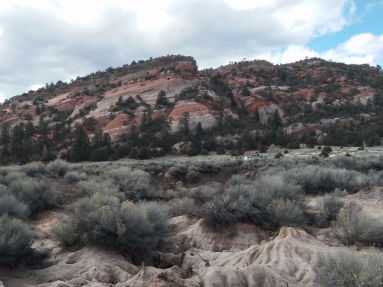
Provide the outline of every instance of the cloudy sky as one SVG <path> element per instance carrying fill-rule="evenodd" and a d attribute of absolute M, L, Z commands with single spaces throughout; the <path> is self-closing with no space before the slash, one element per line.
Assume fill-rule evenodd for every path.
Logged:
<path fill-rule="evenodd" d="M 383 0 L 138 0 L 7 0 L 0 3 L 0 98 L 4 99 L 30 89 L 35 89 L 47 82 L 69 79 L 112 66 L 119 66 L 135 60 L 170 54 L 182 54 L 195 56 L 201 68 L 214 67 L 236 60 L 257 58 L 279 63 L 291 62 L 308 57 L 319 57 L 347 63 L 368 63 L 372 65 L 383 64 Z"/>

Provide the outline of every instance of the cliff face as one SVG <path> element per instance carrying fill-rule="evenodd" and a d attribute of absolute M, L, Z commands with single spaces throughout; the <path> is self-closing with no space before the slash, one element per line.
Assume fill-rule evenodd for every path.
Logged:
<path fill-rule="evenodd" d="M 88 119 L 94 119 L 99 127 L 105 132 L 109 133 L 114 141 L 126 134 L 133 125 L 140 126 L 144 113 L 150 110 L 152 114 L 164 116 L 168 121 L 173 132 L 179 129 L 180 121 L 187 112 L 192 129 L 200 123 L 203 129 L 208 129 L 216 125 L 220 117 L 229 117 L 234 119 L 246 117 L 257 117 L 262 125 L 267 125 L 276 112 L 280 116 L 286 133 L 293 134 L 314 130 L 320 134 L 326 121 L 342 119 L 346 121 L 354 120 L 367 114 L 370 118 L 375 116 L 370 108 L 379 92 L 376 84 L 383 75 L 376 67 L 339 64 L 317 59 L 311 59 L 285 65 L 276 65 L 263 61 L 242 62 L 210 70 L 199 71 L 194 58 L 181 56 L 168 56 L 140 62 L 78 78 L 70 83 L 59 82 L 38 90 L 29 92 L 9 100 L 0 107 L 0 123 L 14 125 L 21 122 L 31 121 L 36 125 L 42 117 L 52 126 L 59 121 L 66 121 L 71 127 L 83 123 Z M 347 108 L 353 108 L 351 113 Z"/>

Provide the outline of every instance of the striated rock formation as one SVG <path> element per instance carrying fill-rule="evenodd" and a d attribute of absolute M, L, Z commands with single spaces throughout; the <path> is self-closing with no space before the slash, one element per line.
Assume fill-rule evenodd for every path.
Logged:
<path fill-rule="evenodd" d="M 93 286 L 92 283 L 97 283 L 101 286 L 108 286 L 108 284 L 114 284 L 118 282 L 125 282 L 134 274 L 138 272 L 138 268 L 130 263 L 124 257 L 114 253 L 90 248 L 85 248 L 76 252 L 60 255 L 60 261 L 53 265 L 37 273 L 37 276 L 43 278 L 44 282 L 66 282 L 67 285 L 77 285 L 81 282 L 87 286 Z M 49 283 L 47 284 L 43 284 L 40 286 L 53 286 Z"/>
<path fill-rule="evenodd" d="M 171 113 L 169 115 L 169 119 L 171 123 L 171 130 L 176 132 L 179 128 L 180 120 L 188 113 L 189 119 L 190 128 L 194 129 L 198 125 L 196 124 L 200 123 L 203 129 L 208 129 L 214 126 L 216 122 L 215 118 L 209 110 L 207 106 L 197 102 L 193 101 L 178 101 Z"/>
<path fill-rule="evenodd" d="M 319 255 L 327 250 L 328 246 L 309 235 L 304 230 L 289 228 L 282 228 L 277 237 L 267 242 L 252 246 L 246 249 L 239 251 L 212 252 L 208 250 L 193 249 L 188 251 L 185 256 L 184 265 L 201 275 L 204 286 L 212 287 L 217 286 L 288 286 L 316 286 L 316 274 L 315 269 L 318 263 Z"/>
<path fill-rule="evenodd" d="M 329 126 L 322 123 L 342 124 L 345 120 L 347 125 L 357 124 L 374 125 L 380 120 L 374 104 L 381 88 L 382 74 L 379 69 L 365 65 L 351 65 L 329 62 L 319 59 L 310 59 L 286 65 L 276 65 L 263 61 L 246 61 L 232 64 L 214 69 L 199 71 L 194 58 L 182 56 L 166 56 L 106 70 L 76 79 L 69 83 L 58 82 L 10 99 L 0 106 L 0 123 L 13 125 L 32 121 L 36 126 L 43 117 L 51 128 L 58 124 L 69 123 L 71 128 L 90 119 L 95 121 L 97 127 L 110 134 L 113 141 L 117 142 L 126 135 L 133 125 L 140 126 L 144 113 L 163 116 L 170 126 L 171 133 L 177 131 L 184 114 L 188 114 L 192 130 L 200 123 L 203 129 L 209 129 L 228 119 L 240 120 L 242 125 L 257 119 L 259 124 L 251 127 L 255 133 L 262 134 L 271 124 L 276 113 L 281 117 L 285 133 L 298 137 L 308 134 L 313 135 L 317 139 L 322 138 Z M 56 143 L 64 151 L 67 143 Z M 163 97 L 159 103 L 159 93 Z M 234 134 L 242 131 L 233 131 Z M 93 132 L 90 128 L 89 135 Z"/>
<path fill-rule="evenodd" d="M 309 286 L 317 286 L 317 274 L 316 269 L 320 255 L 328 252 L 331 248 L 300 229 L 288 228 L 282 228 L 276 238 L 259 241 L 263 238 L 267 238 L 265 234 L 253 226 L 237 225 L 233 234 L 223 232 L 214 234 L 210 231 L 204 231 L 200 221 L 190 225 L 185 231 L 182 227 L 177 234 L 180 244 L 194 245 L 185 251 L 179 266 L 175 265 L 168 268 L 160 268 L 145 266 L 136 266 L 129 263 L 129 259 L 112 252 L 88 247 L 74 252 L 58 252 L 49 266 L 29 274 L 30 278 L 5 280 L 9 287 L 24 286 L 55 287 L 70 286 L 105 287 L 109 286 L 124 287 L 154 286 L 195 287 L 200 286 L 213 287 L 218 286 L 229 287 L 236 286 L 240 287 Z M 180 218 L 175 221 L 180 225 L 191 224 Z"/>

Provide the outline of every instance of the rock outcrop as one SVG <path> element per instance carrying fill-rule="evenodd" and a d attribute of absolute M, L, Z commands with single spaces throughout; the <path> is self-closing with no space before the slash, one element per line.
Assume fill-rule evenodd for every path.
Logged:
<path fill-rule="evenodd" d="M 237 251 L 213 252 L 208 250 L 194 249 L 188 251 L 185 256 L 184 263 L 184 269 L 190 269 L 201 276 L 204 286 L 212 287 L 217 286 L 238 286 L 242 287 L 249 286 L 263 286 L 267 287 L 278 286 L 317 286 L 316 279 L 316 269 L 320 254 L 328 249 L 326 245 L 300 229 L 288 228 L 282 228 L 277 236 L 270 241 L 255 245 L 241 251 Z"/>
<path fill-rule="evenodd" d="M 169 119 L 171 123 L 171 130 L 174 132 L 180 129 L 180 123 L 182 119 L 186 114 L 189 118 L 189 122 L 190 128 L 194 129 L 200 122 L 203 129 L 208 129 L 214 126 L 216 122 L 215 118 L 209 110 L 208 106 L 194 101 L 178 101 L 171 113 L 169 115 Z"/>
<path fill-rule="evenodd" d="M 41 117 L 47 120 L 50 127 L 64 120 L 68 121 L 72 127 L 89 119 L 96 119 L 96 125 L 111 135 L 113 141 L 117 141 L 128 132 L 132 125 L 140 126 L 143 113 L 149 111 L 163 115 L 170 123 L 171 131 L 177 131 L 181 120 L 185 113 L 189 114 L 192 130 L 199 122 L 205 130 L 219 123 L 220 118 L 244 119 L 258 117 L 260 122 L 267 126 L 276 111 L 286 125 L 286 133 L 295 135 L 313 133 L 306 123 L 315 126 L 315 135 L 319 137 L 322 131 L 327 128 L 319 123 L 329 121 L 333 123 L 338 114 L 327 111 L 341 110 L 344 118 L 349 114 L 355 119 L 355 108 L 360 107 L 365 121 L 373 121 L 377 116 L 370 108 L 378 93 L 375 85 L 370 84 L 377 82 L 381 74 L 377 68 L 361 65 L 350 65 L 328 62 L 318 59 L 312 59 L 284 65 L 274 65 L 265 61 L 246 61 L 232 64 L 215 69 L 198 71 L 194 58 L 181 56 L 167 56 L 140 62 L 78 78 L 70 83 L 61 82 L 12 98 L 1 106 L 0 124 L 6 123 L 12 125 L 30 120 L 37 125 Z M 161 104 L 156 103 L 160 92 L 166 97 Z M 303 128 L 291 130 L 294 125 L 304 124 Z"/>

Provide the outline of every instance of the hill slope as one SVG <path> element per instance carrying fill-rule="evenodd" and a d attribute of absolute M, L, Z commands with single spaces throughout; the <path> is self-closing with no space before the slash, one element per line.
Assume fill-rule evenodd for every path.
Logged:
<path fill-rule="evenodd" d="M 260 149 L 272 144 L 294 147 L 300 143 L 336 145 L 360 145 L 364 142 L 370 145 L 378 145 L 383 134 L 380 130 L 383 90 L 383 75 L 380 69 L 364 65 L 348 65 L 316 59 L 310 59 L 286 65 L 274 65 L 265 61 L 253 61 L 236 63 L 214 69 L 199 71 L 194 58 L 182 56 L 166 56 L 106 70 L 65 83 L 61 82 L 12 98 L 1 106 L 0 123 L 3 127 L 1 141 L 3 162 L 16 161 L 24 162 L 36 159 L 50 159 L 58 156 L 75 161 L 112 159 L 128 156 L 135 158 L 144 158 L 178 152 L 192 155 L 214 151 L 222 152 L 229 151 L 241 152 L 245 150 Z"/>

